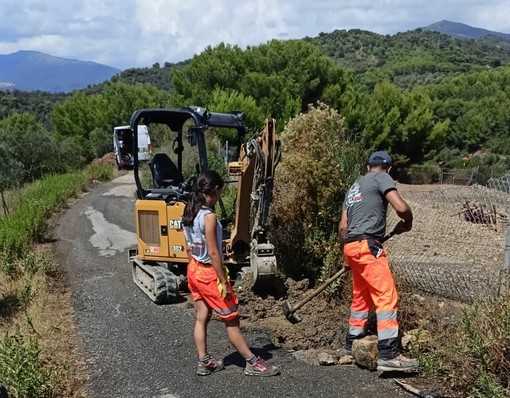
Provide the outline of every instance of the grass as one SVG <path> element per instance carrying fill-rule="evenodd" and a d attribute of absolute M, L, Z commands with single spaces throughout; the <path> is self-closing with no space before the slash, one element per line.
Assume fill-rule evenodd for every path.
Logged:
<path fill-rule="evenodd" d="M 510 294 L 496 299 L 479 299 L 475 304 L 465 307 L 455 321 L 448 324 L 437 322 L 437 312 L 431 311 L 427 314 L 422 313 L 421 323 L 417 327 L 422 330 L 427 330 L 433 338 L 411 343 L 411 353 L 420 360 L 423 373 L 440 380 L 442 384 L 454 391 L 461 392 L 463 397 L 482 398 L 502 398 L 510 396 Z"/>
<path fill-rule="evenodd" d="M 12 335 L 6 334 L 0 344 L 0 372 L 3 382 L 7 385 L 11 395 L 15 397 L 42 397 L 51 395 L 54 368 L 45 367 L 40 358 L 40 351 L 37 339 L 31 338 L 27 338 L 20 334 Z"/>
<path fill-rule="evenodd" d="M 66 397 L 83 397 L 81 376 L 74 369 L 72 354 L 76 350 L 72 343 L 75 339 L 68 293 L 58 274 L 58 267 L 49 247 L 44 241 L 50 220 L 55 211 L 65 206 L 66 201 L 87 189 L 91 181 L 110 179 L 113 175 L 112 165 L 96 164 L 80 172 L 63 175 L 48 176 L 8 196 L 17 199 L 9 214 L 1 219 L 0 228 L 0 379 L 6 386 L 11 398 Z"/>

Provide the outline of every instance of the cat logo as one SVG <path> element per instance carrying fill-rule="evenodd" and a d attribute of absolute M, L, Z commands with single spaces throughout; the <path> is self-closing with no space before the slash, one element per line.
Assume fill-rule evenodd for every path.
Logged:
<path fill-rule="evenodd" d="M 182 229 L 182 225 L 181 220 L 170 220 L 169 225 L 170 229 L 176 229 L 178 230 Z"/>

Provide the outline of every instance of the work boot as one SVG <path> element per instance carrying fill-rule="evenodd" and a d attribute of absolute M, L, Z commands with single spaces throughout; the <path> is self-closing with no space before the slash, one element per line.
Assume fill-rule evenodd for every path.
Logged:
<path fill-rule="evenodd" d="M 224 368 L 223 361 L 221 360 L 215 360 L 215 359 L 211 357 L 205 362 L 199 361 L 197 369 L 197 375 L 204 376 L 208 375 L 215 372 L 222 370 Z"/>
<path fill-rule="evenodd" d="M 261 376 L 265 377 L 278 375 L 280 373 L 278 367 L 271 364 L 259 357 L 251 365 L 248 361 L 244 370 L 244 375 L 255 376 Z"/>
<path fill-rule="evenodd" d="M 377 364 L 377 371 L 414 371 L 419 367 L 419 363 L 417 359 L 408 358 L 402 355 L 398 355 L 398 356 L 392 359 L 378 359 Z"/>

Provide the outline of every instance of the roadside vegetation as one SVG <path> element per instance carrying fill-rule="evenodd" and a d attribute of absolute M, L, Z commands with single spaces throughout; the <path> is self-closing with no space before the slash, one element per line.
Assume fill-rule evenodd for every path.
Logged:
<path fill-rule="evenodd" d="M 437 322 L 433 313 L 423 314 L 423 318 L 411 320 L 413 324 L 419 330 L 418 337 L 411 345 L 411 351 L 420 361 L 424 374 L 430 376 L 439 381 L 451 391 L 455 391 L 459 396 L 474 398 L 502 398 L 510 396 L 510 294 L 494 299 L 481 298 L 472 305 L 467 305 L 460 311 L 455 321 L 446 324 Z M 412 299 L 405 302 L 408 307 Z M 420 334 L 427 337 L 419 338 Z M 411 305 L 410 311 L 414 311 Z"/>
<path fill-rule="evenodd" d="M 68 293 L 63 282 L 59 278 L 63 277 L 47 244 L 49 222 L 57 211 L 61 210 L 70 199 L 89 189 L 91 181 L 111 179 L 113 169 L 111 165 L 87 166 L 84 171 L 58 175 L 49 175 L 26 185 L 21 190 L 8 192 L 10 213 L 0 218 L 0 379 L 7 387 L 12 398 L 39 397 L 64 397 L 79 396 L 80 385 L 76 385 L 79 378 L 74 372 L 74 339 Z"/>
<path fill-rule="evenodd" d="M 367 153 L 377 148 L 391 151 L 398 165 L 395 176 L 402 182 L 432 183 L 440 170 L 479 167 L 479 183 L 508 171 L 510 162 L 510 43 L 487 39 L 466 42 L 431 32 L 413 31 L 388 37 L 357 30 L 322 34 L 313 39 L 270 42 L 244 50 L 225 44 L 209 48 L 183 64 L 155 64 L 152 68 L 130 69 L 106 83 L 68 94 L 0 92 L 0 360 L 0 377 L 13 397 L 80 396 L 80 377 L 74 373 L 71 320 L 65 283 L 59 281 L 59 268 L 45 244 L 52 216 L 73 197 L 89 187 L 90 181 L 111 179 L 112 167 L 87 164 L 111 151 L 111 133 L 114 126 L 128 124 L 134 109 L 196 105 L 218 112 L 244 110 L 246 123 L 253 130 L 260 128 L 265 117 L 274 117 L 283 145 L 283 158 L 278 170 L 273 216 L 279 228 L 272 232 L 288 276 L 319 282 L 334 272 L 340 255 L 336 234 L 340 209 L 346 188 L 360 172 Z M 509 395 L 510 365 L 510 298 L 503 297 L 496 301 L 483 300 L 465 310 L 460 320 L 447 325 L 434 324 L 434 314 L 422 314 L 413 323 L 435 336 L 426 344 L 415 344 L 412 348 L 425 365 L 424 372 L 471 397 L 503 397 Z M 164 141 L 162 131 L 155 130 L 151 136 L 155 147 L 171 148 L 173 143 Z M 214 138 L 209 149 L 214 153 L 233 137 L 228 134 Z M 218 155 L 210 159 L 217 167 L 224 166 Z M 226 194 L 227 210 L 233 205 L 233 197 Z M 143 183 L 150 184 L 148 172 Z"/>

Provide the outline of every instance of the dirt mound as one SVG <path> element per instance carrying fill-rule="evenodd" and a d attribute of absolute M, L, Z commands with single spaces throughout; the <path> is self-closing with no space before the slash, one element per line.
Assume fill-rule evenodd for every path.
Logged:
<path fill-rule="evenodd" d="M 326 351 L 343 350 L 348 324 L 351 299 L 350 292 L 352 280 L 348 272 L 331 292 L 324 291 L 296 311 L 301 321 L 293 324 L 285 317 L 282 307 L 286 300 L 292 307 L 313 293 L 308 280 L 295 281 L 290 278 L 283 282 L 285 292 L 279 297 L 252 290 L 250 279 L 245 279 L 234 286 L 240 305 L 240 315 L 243 326 L 264 330 L 276 347 L 294 351 L 315 350 Z M 441 329 L 445 325 L 450 324 L 459 318 L 464 305 L 444 298 L 418 294 L 412 289 L 403 289 L 397 276 L 396 281 L 399 294 L 399 325 L 402 333 L 419 327 L 421 320 L 435 315 L 429 326 Z M 367 328 L 369 334 L 376 334 L 376 323 L 375 316 L 372 312 Z"/>
<path fill-rule="evenodd" d="M 251 287 L 250 278 L 246 279 L 234 286 L 240 302 L 240 315 L 243 320 L 243 325 L 252 328 L 259 328 L 264 329 L 275 346 L 290 350 L 327 349 L 338 349 L 343 347 L 344 343 L 348 310 L 350 302 L 347 298 L 344 305 L 339 304 L 337 300 L 329 299 L 327 293 L 322 293 L 295 312 L 302 320 L 298 323 L 293 324 L 285 317 L 282 307 L 286 300 L 293 306 L 313 292 L 309 288 L 309 281 L 306 279 L 299 281 L 288 279 L 282 283 L 284 292 L 280 297 L 253 291 Z"/>
<path fill-rule="evenodd" d="M 112 152 L 105 154 L 103 157 L 94 159 L 91 163 L 91 165 L 95 165 L 104 164 L 114 166 L 115 164 L 115 154 Z"/>

